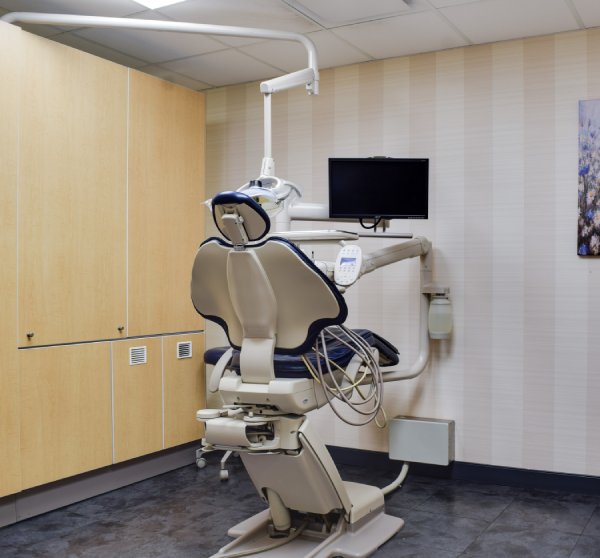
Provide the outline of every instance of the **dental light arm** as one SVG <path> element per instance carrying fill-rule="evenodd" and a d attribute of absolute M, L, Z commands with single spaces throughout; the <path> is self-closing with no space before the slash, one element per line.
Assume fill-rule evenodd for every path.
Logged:
<path fill-rule="evenodd" d="M 363 262 L 361 270 L 361 275 L 367 274 L 381 267 L 406 259 L 425 255 L 431 250 L 431 242 L 427 239 L 423 237 L 418 237 L 402 243 L 394 245 L 363 255 Z"/>
<path fill-rule="evenodd" d="M 435 289 L 431 283 L 432 276 L 431 265 L 431 242 L 424 237 L 417 237 L 411 240 L 397 244 L 363 255 L 363 262 L 361 270 L 361 275 L 369 273 L 379 268 L 396 262 L 415 257 L 420 257 L 420 298 L 419 321 L 419 352 L 413 363 L 406 367 L 391 371 L 383 371 L 383 382 L 388 382 L 412 379 L 420 375 L 424 370 L 429 360 L 430 348 L 430 343 L 428 327 L 429 296 Z"/>
<path fill-rule="evenodd" d="M 313 89 L 315 77 L 315 70 L 310 67 L 305 69 L 281 76 L 261 83 L 260 87 L 260 91 L 265 94 L 270 94 L 289 89 L 306 84 L 310 92 L 318 94 L 318 91 L 314 91 Z M 316 86 L 318 90 L 318 84 Z"/>

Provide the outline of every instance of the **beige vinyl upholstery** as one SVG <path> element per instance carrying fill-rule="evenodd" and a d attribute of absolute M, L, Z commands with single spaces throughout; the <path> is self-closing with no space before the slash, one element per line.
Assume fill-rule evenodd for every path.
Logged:
<path fill-rule="evenodd" d="M 233 247 L 213 237 L 201 245 L 197 253 L 193 267 L 191 287 L 192 300 L 196 308 L 203 316 L 220 324 L 226 331 L 231 344 L 238 349 L 247 335 L 259 337 L 256 332 L 263 328 L 260 336 L 272 334 L 266 323 L 274 319 L 275 352 L 287 354 L 299 354 L 311 348 L 306 346 L 308 340 L 323 328 L 329 325 L 342 323 L 347 316 L 347 308 L 342 298 L 324 275 L 291 244 L 282 239 L 272 238 L 261 244 L 254 246 L 249 245 L 244 252 L 235 252 Z M 256 274 L 240 273 L 235 280 L 229 271 L 242 257 L 257 259 L 265 275 Z M 274 316 L 273 309 L 266 308 L 274 301 L 276 305 Z M 274 298 L 267 297 L 267 292 L 272 292 Z"/>

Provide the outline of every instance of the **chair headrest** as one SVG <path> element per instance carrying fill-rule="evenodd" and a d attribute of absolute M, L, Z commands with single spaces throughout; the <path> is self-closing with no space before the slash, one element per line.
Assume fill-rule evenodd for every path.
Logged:
<path fill-rule="evenodd" d="M 212 209 L 214 222 L 221 234 L 228 240 L 234 244 L 245 244 L 250 241 L 257 241 L 264 237 L 270 230 L 270 220 L 267 214 L 261 206 L 249 196 L 241 192 L 227 191 L 218 194 L 212 200 Z"/>

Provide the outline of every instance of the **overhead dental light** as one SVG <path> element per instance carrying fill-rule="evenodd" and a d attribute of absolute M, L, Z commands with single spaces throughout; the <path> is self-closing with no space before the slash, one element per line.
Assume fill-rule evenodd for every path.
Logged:
<path fill-rule="evenodd" d="M 272 176 L 261 176 L 260 179 L 250 181 L 237 190 L 240 191 L 254 199 L 267 213 L 271 218 L 279 213 L 284 207 L 284 202 L 290 202 L 295 198 L 303 196 L 298 186 L 288 181 Z"/>
<path fill-rule="evenodd" d="M 133 0 L 137 3 L 145 7 L 152 9 L 156 9 L 185 1 L 186 0 Z"/>

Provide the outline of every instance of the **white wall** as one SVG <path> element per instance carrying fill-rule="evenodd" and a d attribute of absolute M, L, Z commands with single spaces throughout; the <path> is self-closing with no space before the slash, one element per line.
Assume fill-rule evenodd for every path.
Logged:
<path fill-rule="evenodd" d="M 430 218 L 426 221 L 393 221 L 394 230 L 426 235 L 434 242 L 436 279 L 450 285 L 455 314 L 454 339 L 435 346 L 430 367 L 419 380 L 386 385 L 385 405 L 389 416 L 404 414 L 457 420 L 456 460 L 561 472 L 600 475 L 600 260 L 576 256 L 578 100 L 600 96 L 600 29 L 453 50 L 342 67 L 322 72 L 321 95 L 313 99 L 300 90 L 275 95 L 273 106 L 276 174 L 303 185 L 306 202 L 327 200 L 327 158 L 380 155 L 430 157 Z M 234 189 L 258 174 L 262 153 L 262 100 L 257 83 L 209 91 L 207 97 L 207 187 L 210 192 Z M 370 274 L 347 293 L 351 324 L 375 329 L 400 347 L 403 364 L 411 361 L 416 352 L 418 262 L 407 262 Z M 387 435 L 373 426 L 358 429 L 344 426 L 325 408 L 314 415 L 328 444 L 386 451 Z M 365 250 L 378 248 L 385 241 L 369 240 L 362 245 Z"/>

